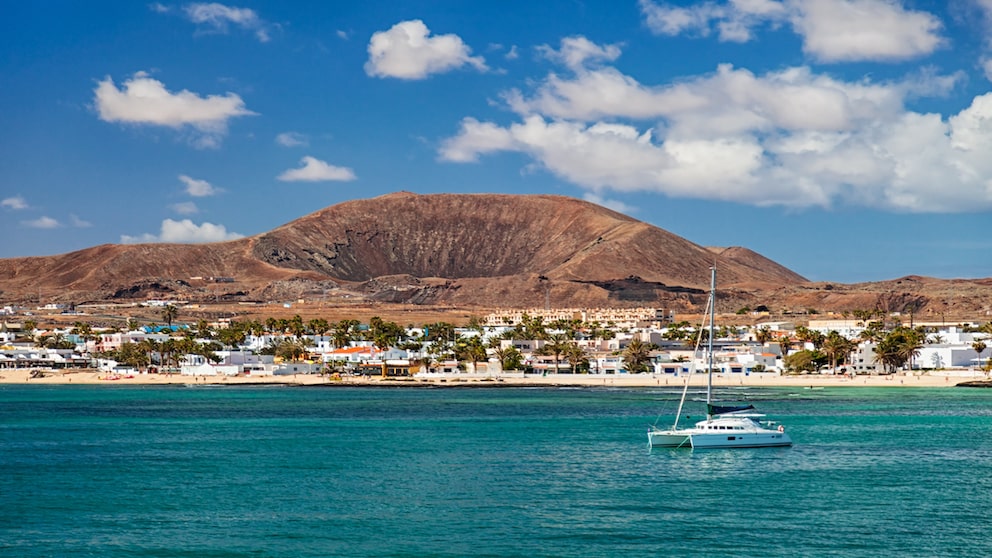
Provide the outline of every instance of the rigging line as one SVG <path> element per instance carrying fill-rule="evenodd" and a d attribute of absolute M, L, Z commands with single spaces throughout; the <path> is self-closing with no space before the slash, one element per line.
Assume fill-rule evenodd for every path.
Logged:
<path fill-rule="evenodd" d="M 703 331 L 707 328 L 707 318 L 711 313 L 711 307 L 714 303 L 712 292 L 707 300 L 706 306 L 704 309 L 702 321 L 697 332 L 696 339 L 693 348 L 692 358 L 690 364 L 689 371 L 685 378 L 679 406 L 675 415 L 675 422 L 672 427 L 673 430 L 677 428 L 689 385 L 689 382 L 696 367 L 696 361 L 695 357 L 699 350 L 702 340 Z M 664 414 L 664 409 L 656 418 L 652 425 L 653 429 Z"/>

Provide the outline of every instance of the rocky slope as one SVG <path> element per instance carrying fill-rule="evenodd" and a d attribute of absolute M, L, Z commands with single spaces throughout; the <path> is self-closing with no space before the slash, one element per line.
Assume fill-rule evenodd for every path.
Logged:
<path fill-rule="evenodd" d="M 705 296 L 711 265 L 718 267 L 722 310 L 761 304 L 837 311 L 886 306 L 894 310 L 932 311 L 942 304 L 972 304 L 946 293 L 968 292 L 988 298 L 992 283 L 977 281 L 955 284 L 922 278 L 908 278 L 887 284 L 843 285 L 816 284 L 744 247 L 706 248 L 664 230 L 588 202 L 560 196 L 475 194 L 417 195 L 403 192 L 372 199 L 351 201 L 326 208 L 262 234 L 236 241 L 195 245 L 106 245 L 57 256 L 0 260 L 0 300 L 8 303 L 35 300 L 71 302 L 157 298 L 180 298 L 193 301 L 247 301 L 335 295 L 409 304 L 485 307 L 534 307 L 550 303 L 556 307 L 649 305 L 681 310 L 695 308 Z"/>

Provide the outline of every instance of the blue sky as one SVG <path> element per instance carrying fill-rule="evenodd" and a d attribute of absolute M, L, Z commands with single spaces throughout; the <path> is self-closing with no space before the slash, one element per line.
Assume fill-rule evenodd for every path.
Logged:
<path fill-rule="evenodd" d="M 404 190 L 419 193 L 532 193 L 565 195 L 594 201 L 707 246 L 746 246 L 811 279 L 847 283 L 891 279 L 911 274 L 948 278 L 992 277 L 992 0 L 759 0 L 663 2 L 653 0 L 394 2 L 7 2 L 0 37 L 0 258 L 58 254 L 106 243 L 215 241 L 254 235 L 336 203 Z"/>

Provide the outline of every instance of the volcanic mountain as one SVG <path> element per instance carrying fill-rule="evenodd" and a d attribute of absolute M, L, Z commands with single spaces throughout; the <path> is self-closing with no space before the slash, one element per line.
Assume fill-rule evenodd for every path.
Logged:
<path fill-rule="evenodd" d="M 525 308 L 550 304 L 559 307 L 655 306 L 674 309 L 695 307 L 705 296 L 711 266 L 717 266 L 724 304 L 745 304 L 762 299 L 762 293 L 801 293 L 813 304 L 810 285 L 802 276 L 745 248 L 706 248 L 659 228 L 586 201 L 548 195 L 451 194 L 419 195 L 402 192 L 371 199 L 350 201 L 322 209 L 265 233 L 233 241 L 195 245 L 161 244 L 103 245 L 58 256 L 0 259 L 0 300 L 7 302 L 38 300 L 76 303 L 123 299 L 178 298 L 194 301 L 269 301 L 334 293 L 387 302 L 488 307 Z M 835 299 L 842 289 L 826 289 Z"/>

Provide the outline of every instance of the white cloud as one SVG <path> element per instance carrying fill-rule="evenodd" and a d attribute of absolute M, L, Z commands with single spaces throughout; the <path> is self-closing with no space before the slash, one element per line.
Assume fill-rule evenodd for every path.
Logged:
<path fill-rule="evenodd" d="M 83 220 L 74 214 L 70 214 L 69 218 L 71 226 L 78 228 L 88 228 L 92 226 L 91 222 Z"/>
<path fill-rule="evenodd" d="M 177 213 L 181 215 L 190 215 L 198 213 L 199 210 L 197 206 L 194 202 L 182 202 L 170 205 L 170 208 Z"/>
<path fill-rule="evenodd" d="M 205 180 L 195 179 L 185 175 L 179 175 L 179 180 L 185 185 L 187 194 L 194 197 L 201 197 L 212 196 L 217 194 L 221 191 Z"/>
<path fill-rule="evenodd" d="M 256 114 L 245 108 L 244 102 L 237 94 L 213 95 L 203 97 L 186 89 L 175 94 L 167 90 L 162 82 L 149 77 L 146 72 L 137 72 L 132 78 L 124 82 L 123 89 L 118 89 L 110 76 L 99 82 L 95 92 L 95 101 L 100 120 L 143 125 L 154 125 L 180 129 L 188 126 L 195 131 L 194 143 L 201 147 L 217 147 L 227 130 L 227 120 L 236 117 Z"/>
<path fill-rule="evenodd" d="M 747 42 L 753 39 L 753 28 L 766 24 L 776 26 L 785 20 L 788 13 L 787 4 L 776 0 L 731 0 L 723 4 L 712 2 L 699 2 L 686 7 L 675 6 L 665 2 L 657 3 L 650 0 L 640 0 L 640 6 L 646 24 L 651 31 L 661 35 L 676 36 L 684 33 L 692 36 L 707 37 L 712 31 L 711 27 L 715 27 L 720 41 L 727 42 Z"/>
<path fill-rule="evenodd" d="M 27 203 L 23 197 L 19 196 L 14 196 L 3 199 L 0 203 L 0 207 L 15 210 L 19 210 L 26 209 L 29 207 Z"/>
<path fill-rule="evenodd" d="M 277 177 L 278 180 L 291 182 L 296 181 L 316 182 L 321 181 L 351 181 L 357 179 L 351 168 L 333 166 L 311 156 L 306 156 L 301 159 L 301 167 L 287 170 Z"/>
<path fill-rule="evenodd" d="M 940 20 L 931 14 L 919 11 L 908 11 L 892 1 L 884 0 L 805 0 L 793 18 L 793 24 L 797 32 L 804 36 L 804 51 L 823 61 L 902 60 L 928 54 L 943 45 L 944 41 L 939 34 L 942 27 Z"/>
<path fill-rule="evenodd" d="M 716 72 L 657 87 L 645 86 L 613 68 L 576 68 L 571 79 L 552 74 L 536 85 L 532 97 L 514 89 L 503 96 L 521 119 L 504 125 L 465 117 L 457 134 L 440 143 L 440 160 L 469 163 L 495 152 L 520 152 L 533 160 L 532 164 L 606 199 L 609 191 L 651 191 L 671 196 L 732 201 L 751 205 L 801 207 L 847 204 L 910 212 L 954 212 L 992 209 L 992 159 L 982 155 L 992 151 L 992 94 L 976 98 L 972 106 L 949 118 L 907 110 L 905 100 L 912 96 L 945 94 L 961 80 L 961 75 L 940 76 L 927 69 L 894 82 L 844 81 L 799 67 L 759 75 L 729 66 L 720 66 Z"/>
<path fill-rule="evenodd" d="M 538 52 L 548 59 L 558 62 L 574 71 L 584 68 L 592 62 L 614 61 L 621 55 L 620 47 L 616 45 L 598 45 L 581 36 L 574 36 L 561 39 L 561 49 L 555 50 L 547 45 L 538 46 Z"/>
<path fill-rule="evenodd" d="M 722 64 L 715 72 L 661 87 L 647 87 L 611 67 L 590 71 L 580 70 L 573 79 L 565 79 L 553 74 L 539 84 L 533 97 L 527 99 L 519 90 L 512 90 L 503 95 L 512 109 L 520 115 L 539 114 L 553 117 L 589 121 L 602 118 L 667 119 L 666 135 L 695 136 L 720 135 L 769 130 L 776 128 L 797 129 L 842 130 L 899 112 L 905 95 L 913 84 L 879 85 L 845 82 L 813 73 L 806 67 L 789 68 L 759 76 L 749 71 Z M 936 79 L 928 76 L 928 84 Z"/>
<path fill-rule="evenodd" d="M 992 81 L 992 57 L 985 57 L 980 60 L 980 66 L 983 72 L 984 76 L 987 80 Z"/>
<path fill-rule="evenodd" d="M 153 2 L 148 5 L 149 9 L 155 12 L 160 13 L 167 13 L 171 11 L 171 8 L 168 6 L 158 2 Z"/>
<path fill-rule="evenodd" d="M 636 207 L 628 205 L 621 201 L 617 200 L 607 199 L 595 193 L 590 192 L 583 195 L 584 200 L 607 208 L 621 213 L 628 214 L 636 213 L 637 209 Z"/>
<path fill-rule="evenodd" d="M 241 234 L 227 231 L 223 225 L 216 225 L 208 222 L 198 225 L 187 219 L 176 221 L 169 218 L 162 221 L 160 235 L 155 235 L 148 233 L 138 236 L 121 235 L 121 243 L 125 244 L 142 243 L 205 243 L 232 240 L 243 238 Z"/>
<path fill-rule="evenodd" d="M 387 31 L 380 31 L 373 34 L 368 45 L 369 58 L 365 66 L 366 74 L 375 77 L 389 77 L 414 80 L 427 78 L 430 74 L 442 73 L 469 65 L 480 71 L 488 70 L 483 57 L 470 56 L 471 50 L 457 35 L 451 34 L 430 36 L 430 31 L 421 20 L 411 20 L 398 23 Z"/>
<path fill-rule="evenodd" d="M 184 10 L 190 21 L 207 28 L 212 32 L 219 33 L 227 33 L 231 24 L 248 31 L 252 31 L 260 42 L 268 42 L 270 38 L 269 32 L 270 24 L 261 19 L 255 11 L 247 8 L 230 7 L 219 3 L 194 3 L 186 6 Z"/>
<path fill-rule="evenodd" d="M 310 144 L 307 136 L 303 134 L 295 132 L 285 132 L 277 135 L 275 139 L 276 143 L 285 147 L 290 147 L 307 146 Z"/>
<path fill-rule="evenodd" d="M 58 228 L 62 226 L 57 220 L 46 216 L 43 216 L 36 219 L 27 221 L 23 221 L 23 224 L 31 228 L 46 229 L 51 229 Z"/>
<path fill-rule="evenodd" d="M 930 54 L 946 43 L 940 34 L 942 27 L 940 20 L 930 13 L 905 9 L 894 0 L 731 0 L 727 2 L 701 2 L 682 7 L 663 2 L 657 3 L 652 0 L 640 0 L 641 10 L 648 28 L 655 34 L 673 36 L 684 34 L 705 37 L 715 29 L 722 42 L 746 42 L 752 40 L 755 28 L 764 25 L 776 26 L 789 22 L 796 33 L 803 36 L 803 51 L 822 62 L 861 61 L 897 61 Z"/>

